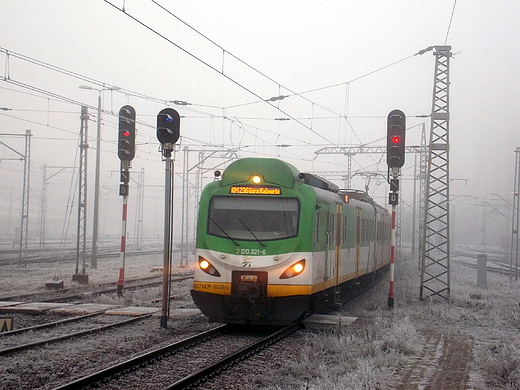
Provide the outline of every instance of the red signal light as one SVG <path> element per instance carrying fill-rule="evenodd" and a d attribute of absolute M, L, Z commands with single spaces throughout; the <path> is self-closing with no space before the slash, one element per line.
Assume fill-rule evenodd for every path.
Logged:
<path fill-rule="evenodd" d="M 123 135 L 126 137 L 130 136 L 130 132 L 129 131 L 125 131 L 124 130 Z"/>
<path fill-rule="evenodd" d="M 396 144 L 400 143 L 401 139 L 399 136 L 395 136 L 393 137 L 392 138 L 392 142 Z"/>

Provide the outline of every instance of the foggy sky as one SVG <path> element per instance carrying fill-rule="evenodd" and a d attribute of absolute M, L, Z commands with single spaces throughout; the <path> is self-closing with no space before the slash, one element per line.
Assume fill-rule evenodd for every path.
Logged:
<path fill-rule="evenodd" d="M 423 122 L 429 138 L 430 119 L 415 117 L 431 113 L 434 66 L 433 54 L 413 55 L 432 45 L 452 45 L 450 100 L 450 171 L 452 195 L 465 195 L 452 201 L 458 209 L 475 210 L 475 215 L 481 215 L 480 201 L 498 199 L 493 192 L 510 201 L 514 178 L 515 150 L 520 144 L 520 52 L 520 3 L 516 1 L 457 1 L 450 27 L 454 0 L 328 1 L 323 2 L 265 1 L 161 1 L 165 8 L 213 42 L 208 40 L 150 1 L 111 0 L 118 7 L 125 5 L 126 15 L 102 0 L 11 1 L 0 0 L 0 47 L 111 86 L 121 87 L 122 91 L 103 91 L 102 165 L 101 172 L 103 218 L 117 220 L 121 200 L 117 193 L 119 162 L 117 158 L 117 112 L 124 103 L 135 107 L 138 119 L 137 152 L 132 165 L 132 177 L 145 168 L 149 213 L 148 232 L 153 231 L 159 219 L 164 168 L 155 136 L 155 116 L 167 101 L 187 101 L 189 106 L 174 106 L 181 115 L 181 140 L 176 158 L 176 172 L 182 172 L 183 149 L 239 148 L 241 156 L 278 157 L 292 163 L 302 171 L 345 170 L 346 158 L 341 155 L 315 155 L 317 148 L 336 145 L 384 145 L 387 114 L 396 107 L 407 113 L 408 145 L 419 145 Z M 93 175 L 97 98 L 99 92 L 79 89 L 82 84 L 100 88 L 95 84 L 1 53 L 0 109 L 0 134 L 32 132 L 31 162 L 33 195 L 30 203 L 37 217 L 43 165 L 77 167 L 80 106 L 64 99 L 89 106 L 89 175 Z M 21 193 L 22 163 L 8 159 L 15 157 L 10 149 L 0 144 L 0 212 L 5 218 L 8 203 L 14 204 Z M 62 196 L 59 201 L 51 200 L 50 210 L 61 219 L 72 179 L 68 173 L 61 173 L 48 182 L 51 189 Z M 387 171 L 384 155 L 356 156 L 353 171 Z M 410 204 L 414 156 L 410 155 L 403 170 L 403 190 Z M 380 203 L 386 204 L 387 183 L 373 179 L 370 191 Z M 23 150 L 23 138 L 0 136 L 0 141 L 17 150 Z M 275 108 L 260 100 L 282 95 L 290 96 L 272 103 Z M 362 189 L 366 178 L 355 176 L 352 186 Z M 198 161 L 198 152 L 189 153 L 190 167 Z M 507 221 L 497 214 L 489 214 L 503 227 Z M 127 16 L 131 15 L 167 39 L 161 37 Z M 205 165 L 206 169 L 224 160 L 210 159 Z M 212 180 L 210 171 L 203 180 Z M 331 179 L 342 186 L 342 179 Z"/>

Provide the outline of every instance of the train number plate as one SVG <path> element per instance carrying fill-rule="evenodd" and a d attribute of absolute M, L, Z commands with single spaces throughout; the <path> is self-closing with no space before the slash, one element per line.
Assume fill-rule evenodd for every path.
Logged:
<path fill-rule="evenodd" d="M 251 282 L 253 283 L 257 282 L 258 276 L 256 275 L 251 275 L 243 274 L 239 276 L 241 277 L 240 278 L 241 282 Z"/>

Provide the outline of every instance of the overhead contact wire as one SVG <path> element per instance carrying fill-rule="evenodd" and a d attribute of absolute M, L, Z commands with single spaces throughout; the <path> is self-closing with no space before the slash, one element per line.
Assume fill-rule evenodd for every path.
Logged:
<path fill-rule="evenodd" d="M 263 101 L 293 120 L 304 127 L 309 130 L 316 135 L 321 138 L 333 145 L 335 145 L 334 143 L 321 134 L 315 131 L 305 124 L 294 117 L 288 113 L 265 100 L 255 92 L 248 88 L 232 78 L 223 73 L 219 70 L 205 61 L 188 51 L 145 23 L 113 4 L 108 0 L 104 0 L 105 2 L 129 17 L 133 20 L 171 44 L 190 56 L 221 75 L 233 83 L 259 99 Z"/>

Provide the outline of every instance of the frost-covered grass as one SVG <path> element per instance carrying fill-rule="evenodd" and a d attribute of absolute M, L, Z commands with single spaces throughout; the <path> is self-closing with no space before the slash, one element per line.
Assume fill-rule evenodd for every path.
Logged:
<path fill-rule="evenodd" d="M 484 370 L 486 379 L 491 388 L 498 389 L 520 389 L 520 353 L 518 344 L 513 344 L 511 339 L 500 338 L 502 339 L 490 343 L 476 354 L 476 358 L 479 364 Z"/>
<path fill-rule="evenodd" d="M 473 341 L 473 351 L 469 357 L 468 372 L 471 389 L 520 389 L 520 282 L 510 282 L 508 276 L 488 273 L 488 289 L 481 289 L 476 286 L 476 270 L 466 267 L 454 260 L 451 267 L 451 300 L 419 300 L 420 277 L 417 259 L 399 259 L 396 264 L 395 305 L 393 310 L 387 310 L 388 281 L 384 280 L 375 289 L 345 306 L 341 314 L 360 317 L 353 325 L 338 330 L 307 334 L 303 346 L 296 348 L 296 353 L 268 378 L 256 378 L 256 388 L 281 390 L 290 389 L 328 390 L 361 389 L 386 389 L 398 386 L 402 369 L 414 359 L 429 354 L 423 351 L 425 341 L 423 335 L 430 330 L 452 332 L 466 336 Z"/>
<path fill-rule="evenodd" d="M 391 318 L 387 316 L 381 316 L 370 320 L 362 319 L 354 326 L 340 330 L 312 332 L 306 334 L 295 358 L 287 361 L 273 376 L 258 378 L 257 383 L 264 389 L 318 389 L 329 390 L 362 389 L 384 389 L 386 384 L 393 380 L 394 373 L 403 362 L 406 356 L 410 356 L 419 352 L 421 343 L 421 337 L 407 317 L 397 318 Z"/>
<path fill-rule="evenodd" d="M 78 283 L 72 281 L 72 277 L 76 272 L 76 263 L 70 262 L 42 263 L 29 264 L 21 267 L 16 264 L 0 266 L 0 299 L 10 296 L 43 292 L 47 291 L 45 287 L 46 283 L 55 280 L 63 280 L 65 287 L 81 287 Z M 125 280 L 157 275 L 151 272 L 153 268 L 162 266 L 162 255 L 136 255 L 126 255 L 125 266 Z M 116 282 L 119 276 L 120 260 L 116 258 L 99 258 L 97 269 L 90 268 L 87 261 L 86 273 L 89 278 L 89 285 L 104 283 Z M 180 268 L 180 254 L 174 253 L 172 272 L 187 272 L 188 268 Z M 79 268 L 81 273 L 81 263 Z"/>

